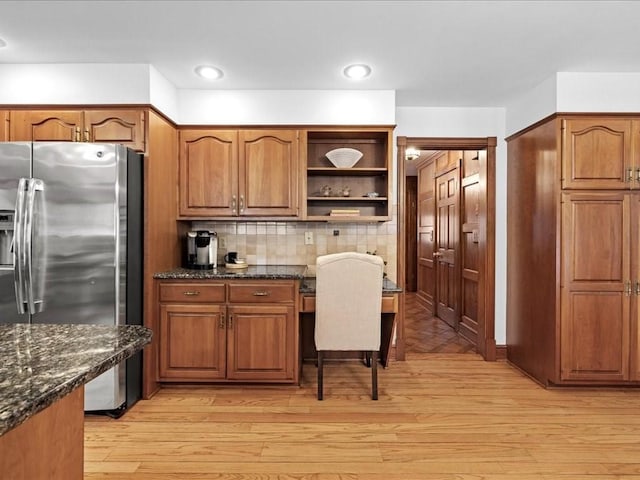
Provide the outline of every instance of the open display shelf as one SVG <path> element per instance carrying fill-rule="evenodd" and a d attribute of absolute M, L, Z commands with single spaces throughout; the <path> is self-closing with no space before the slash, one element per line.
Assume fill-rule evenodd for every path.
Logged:
<path fill-rule="evenodd" d="M 389 201 L 391 190 L 390 162 L 393 127 L 364 127 L 351 130 L 340 129 L 312 130 L 307 131 L 306 186 L 306 220 L 317 221 L 373 222 L 389 220 L 391 214 Z M 344 147 L 353 148 L 362 152 L 364 156 L 351 168 L 335 168 L 325 154 L 334 149 Z M 358 215 L 331 215 L 332 210 L 358 210 Z M 326 185 L 331 188 L 331 194 L 327 196 L 323 195 L 323 189 Z M 342 191 L 347 186 L 350 191 L 349 196 L 343 196 Z M 379 193 L 377 197 L 365 196 L 371 192 Z"/>

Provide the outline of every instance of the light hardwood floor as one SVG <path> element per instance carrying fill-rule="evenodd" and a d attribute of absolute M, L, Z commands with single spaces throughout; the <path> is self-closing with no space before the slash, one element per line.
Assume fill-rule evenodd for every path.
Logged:
<path fill-rule="evenodd" d="M 370 371 L 359 362 L 329 363 L 325 368 L 325 401 L 316 401 L 315 366 L 305 364 L 302 387 L 227 387 L 175 388 L 161 390 L 153 399 L 140 402 L 119 420 L 89 416 L 85 423 L 85 479 L 158 480 L 246 479 L 257 480 L 412 480 L 416 479 L 501 480 L 579 480 L 640 479 L 640 406 L 638 390 L 545 390 L 504 362 L 487 363 L 475 354 L 433 354 L 404 362 L 392 362 L 388 369 L 379 369 L 380 401 L 370 401 Z"/>

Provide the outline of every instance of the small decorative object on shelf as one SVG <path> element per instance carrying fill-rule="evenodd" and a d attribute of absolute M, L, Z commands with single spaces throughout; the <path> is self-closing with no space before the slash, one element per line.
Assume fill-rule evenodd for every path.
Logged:
<path fill-rule="evenodd" d="M 321 188 L 321 192 L 322 196 L 328 197 L 332 195 L 332 189 L 330 186 L 326 185 L 325 185 Z"/>
<path fill-rule="evenodd" d="M 349 197 L 350 195 L 350 187 L 346 186 L 344 186 L 341 192 L 343 197 Z"/>
<path fill-rule="evenodd" d="M 351 148 L 338 148 L 330 151 L 326 153 L 326 156 L 335 167 L 340 168 L 351 168 L 362 158 L 363 154 L 361 151 Z"/>

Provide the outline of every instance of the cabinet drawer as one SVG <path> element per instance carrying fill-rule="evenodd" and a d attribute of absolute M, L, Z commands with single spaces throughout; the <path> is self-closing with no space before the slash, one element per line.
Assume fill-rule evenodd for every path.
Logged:
<path fill-rule="evenodd" d="M 381 313 L 398 313 L 398 295 L 383 295 L 381 305 Z M 316 299 L 315 295 L 310 295 L 308 294 L 301 297 L 301 312 L 315 312 L 316 306 Z"/>
<path fill-rule="evenodd" d="M 220 283 L 186 282 L 178 283 L 160 283 L 160 302 L 177 302 L 182 303 L 186 302 L 193 303 L 221 303 L 225 302 L 225 285 Z"/>
<path fill-rule="evenodd" d="M 280 282 L 276 281 L 268 282 L 254 282 L 244 281 L 240 283 L 229 283 L 229 301 L 235 303 L 293 303 L 295 296 L 294 282 L 288 281 Z"/>

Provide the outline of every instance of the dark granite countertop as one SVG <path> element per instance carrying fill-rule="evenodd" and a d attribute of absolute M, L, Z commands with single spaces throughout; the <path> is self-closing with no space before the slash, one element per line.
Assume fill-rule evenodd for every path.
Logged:
<path fill-rule="evenodd" d="M 251 266 L 241 269 L 229 269 L 225 267 L 220 267 L 210 270 L 200 270 L 181 268 L 177 268 L 169 271 L 156 273 L 153 278 L 160 279 L 234 279 L 240 278 L 247 279 L 268 279 L 272 280 L 283 279 L 303 279 L 307 267 L 304 265 L 261 265 L 259 266 Z"/>
<path fill-rule="evenodd" d="M 156 273 L 153 278 L 160 279 L 179 279 L 186 280 L 193 279 L 197 280 L 216 279 L 301 279 L 300 293 L 315 293 L 315 279 L 313 273 L 304 265 L 266 265 L 264 266 L 250 266 L 245 269 L 228 269 L 224 267 L 220 267 L 212 270 L 195 270 L 183 268 L 177 268 L 169 271 Z M 392 281 L 385 277 L 383 281 L 383 293 L 399 293 L 403 290 Z"/>
<path fill-rule="evenodd" d="M 152 334 L 150 330 L 142 326 L 73 325 L 69 324 L 50 325 L 40 324 L 11 324 L 0 326 L 0 435 L 4 434 L 82 385 L 134 354 L 151 341 Z"/>

